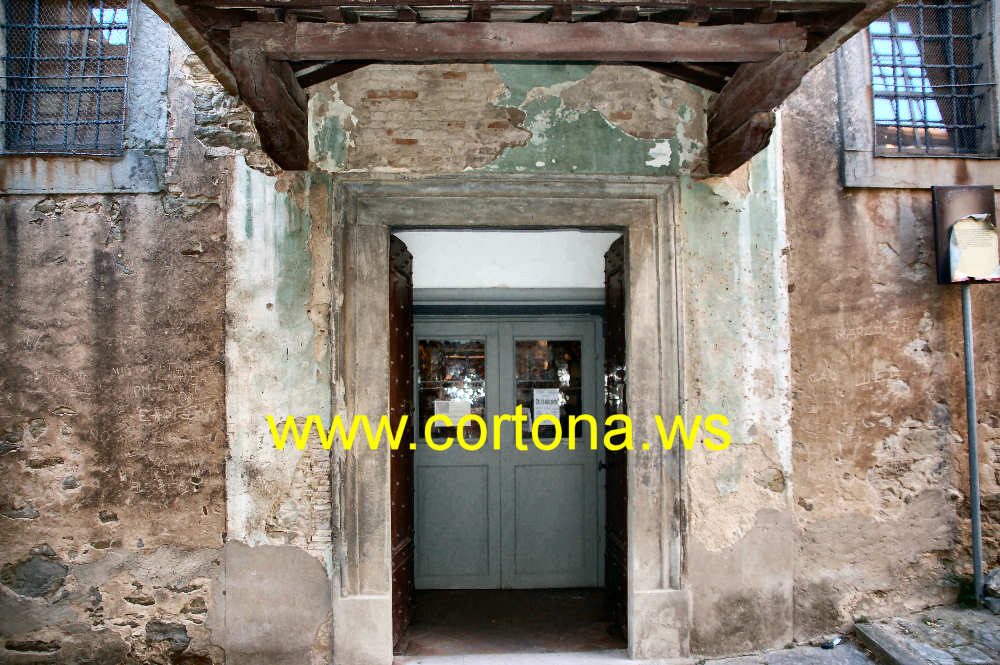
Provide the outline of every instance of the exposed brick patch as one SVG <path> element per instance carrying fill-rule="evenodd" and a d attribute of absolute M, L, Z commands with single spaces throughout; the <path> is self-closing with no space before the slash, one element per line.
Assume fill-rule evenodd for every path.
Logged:
<path fill-rule="evenodd" d="M 407 90 L 368 90 L 366 97 L 370 99 L 407 100 L 412 100 L 417 99 L 418 95 L 417 91 Z"/>
<path fill-rule="evenodd" d="M 416 172 L 454 172 L 486 166 L 507 148 L 526 144 L 532 135 L 523 126 L 524 112 L 497 105 L 506 86 L 494 68 L 489 64 L 435 65 L 372 65 L 338 78 L 330 83 L 314 87 L 312 108 L 320 108 L 336 99 L 351 109 L 358 122 L 352 123 L 346 159 L 335 167 L 350 169 L 389 169 Z M 312 122 L 321 123 L 321 118 L 314 114 Z"/>

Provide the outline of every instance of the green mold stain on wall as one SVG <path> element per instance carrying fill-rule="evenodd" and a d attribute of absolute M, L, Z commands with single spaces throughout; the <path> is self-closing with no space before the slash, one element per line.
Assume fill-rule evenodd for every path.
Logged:
<path fill-rule="evenodd" d="M 574 83 L 584 79 L 594 70 L 595 66 L 586 64 L 495 64 L 494 68 L 506 85 L 506 90 L 499 100 L 500 106 L 519 106 L 525 102 L 529 92 L 536 88 L 550 89 L 557 93 L 559 87 Z"/>
<path fill-rule="evenodd" d="M 595 65 L 499 64 L 494 67 L 508 87 L 497 100 L 497 106 L 516 107 L 525 113 L 524 127 L 533 135 L 526 145 L 508 147 L 492 162 L 479 170 L 487 171 L 648 175 L 677 175 L 692 166 L 678 137 L 655 138 L 638 138 L 627 133 L 607 120 L 599 111 L 566 107 L 560 95 L 561 91 L 582 81 L 594 70 Z M 678 133 L 678 128 L 664 128 L 671 133 Z"/>
<path fill-rule="evenodd" d="M 315 161 L 325 163 L 327 168 L 342 169 L 346 163 L 348 144 L 348 134 L 344 129 L 338 116 L 331 115 L 323 118 L 313 137 L 313 153 Z"/>

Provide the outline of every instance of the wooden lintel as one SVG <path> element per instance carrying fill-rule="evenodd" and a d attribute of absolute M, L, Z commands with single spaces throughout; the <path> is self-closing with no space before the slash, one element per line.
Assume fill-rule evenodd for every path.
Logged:
<path fill-rule="evenodd" d="M 803 51 L 806 44 L 806 32 L 792 23 L 761 25 L 684 26 L 650 23 L 567 23 L 545 24 L 521 23 L 361 23 L 353 25 L 301 22 L 293 26 L 255 23 L 245 24 L 231 32 L 231 49 L 262 49 L 270 58 L 286 60 L 375 60 L 385 62 L 483 62 L 495 60 L 522 61 L 542 60 L 616 62 L 754 62 L 768 59 L 782 53 Z"/>
<path fill-rule="evenodd" d="M 726 174 L 767 145 L 771 130 L 762 118 L 770 114 L 797 88 L 808 68 L 808 55 L 804 53 L 785 53 L 763 62 L 742 64 L 713 102 L 708 113 L 709 168 L 712 174 Z"/>
<path fill-rule="evenodd" d="M 271 60 L 263 51 L 243 48 L 232 52 L 232 67 L 238 83 L 240 96 L 254 113 L 254 121 L 264 149 L 278 165 L 287 170 L 300 170 L 308 167 L 307 111 L 304 105 L 306 96 L 295 79 L 295 75 L 288 62 Z"/>

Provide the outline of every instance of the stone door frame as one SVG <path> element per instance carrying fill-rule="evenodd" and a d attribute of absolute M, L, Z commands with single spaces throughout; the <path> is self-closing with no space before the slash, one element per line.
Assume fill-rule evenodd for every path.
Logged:
<path fill-rule="evenodd" d="M 389 377 L 388 282 L 389 235 L 394 231 L 420 229 L 597 229 L 622 231 L 626 235 L 628 266 L 627 346 L 628 400 L 637 450 L 628 457 L 628 643 L 630 656 L 639 659 L 686 656 L 691 612 L 690 592 L 683 585 L 685 520 L 682 455 L 661 450 L 653 416 L 658 413 L 669 419 L 681 412 L 682 363 L 675 231 L 680 189 L 676 179 L 634 177 L 477 175 L 337 179 L 332 280 L 335 296 L 331 311 L 333 412 L 347 418 L 365 414 L 374 420 L 388 412 Z M 334 662 L 356 665 L 389 665 L 392 660 L 390 497 L 389 456 L 366 447 L 345 451 L 333 448 L 333 636 Z M 643 441 L 652 443 L 649 450 L 641 450 Z"/>

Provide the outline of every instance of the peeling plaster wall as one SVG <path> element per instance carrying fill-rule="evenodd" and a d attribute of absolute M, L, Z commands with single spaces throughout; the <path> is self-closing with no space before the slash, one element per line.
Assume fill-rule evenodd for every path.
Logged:
<path fill-rule="evenodd" d="M 274 166 L 261 151 L 248 111 L 220 87 L 176 35 L 140 3 L 136 11 L 134 63 L 143 69 L 130 76 L 130 115 L 125 157 L 115 160 L 9 156 L 1 158 L 0 233 L 0 551 L 0 663 L 308 663 L 328 663 L 330 622 L 327 569 L 288 523 L 300 523 L 301 499 L 314 490 L 290 473 L 291 501 L 276 500 L 263 538 L 226 517 L 240 516 L 227 503 L 226 460 L 231 454 L 226 415 L 226 325 L 227 261 L 243 245 L 228 243 L 235 200 L 265 180 L 275 207 Z M 299 265 L 278 279 L 279 307 L 295 298 L 310 267 Z M 291 255 L 304 232 L 273 245 Z M 306 299 L 322 308 L 321 290 L 307 284 Z M 292 328 L 309 313 L 281 313 Z M 253 549 L 226 532 L 246 537 Z M 329 503 L 329 486 L 317 490 Z M 311 543 L 323 536 L 311 529 Z"/>
<path fill-rule="evenodd" d="M 734 445 L 722 454 L 696 449 L 685 456 L 688 506 L 686 584 L 694 593 L 691 651 L 703 654 L 723 654 L 784 645 L 792 636 L 792 573 L 796 546 L 791 497 L 790 364 L 782 167 L 778 142 L 728 179 L 705 179 L 705 110 L 709 95 L 693 86 L 634 67 L 574 65 L 437 65 L 433 66 L 370 66 L 311 89 L 310 142 L 314 167 L 328 172 L 426 174 L 469 172 L 643 175 L 679 176 L 680 194 L 677 234 L 683 335 L 685 415 L 724 413 L 733 425 Z"/>
<path fill-rule="evenodd" d="M 330 424 L 331 395 L 328 338 L 330 254 L 328 250 L 330 233 L 329 182 L 312 184 L 309 177 L 271 177 L 239 164 L 234 175 L 228 233 L 230 277 L 226 296 L 229 331 L 226 343 L 227 367 L 227 427 L 231 453 L 227 466 L 228 536 L 251 545 L 291 544 L 313 550 L 328 561 L 330 538 L 330 453 L 319 447 L 315 437 L 306 452 L 297 451 L 291 439 L 283 452 L 274 448 L 266 416 L 272 415 L 280 428 L 289 414 L 301 418 L 300 426 L 308 415 L 317 415 Z M 326 239 L 327 250 L 314 253 L 314 234 Z"/>
<path fill-rule="evenodd" d="M 774 139 L 770 147 L 727 178 L 682 181 L 679 238 L 684 369 L 683 384 L 685 418 L 716 413 L 727 416 L 733 441 L 726 451 L 712 452 L 700 446 L 685 454 L 688 504 L 686 584 L 693 590 L 692 653 L 729 654 L 785 645 L 791 637 L 792 579 L 794 548 L 790 494 L 791 462 L 788 313 L 780 143 Z"/>
<path fill-rule="evenodd" d="M 795 580 L 795 637 L 802 639 L 843 628 L 858 616 L 881 617 L 955 599 L 955 575 L 971 575 L 960 289 L 936 285 L 931 200 L 929 190 L 842 189 L 837 172 L 840 155 L 835 70 L 832 60 L 808 75 L 802 87 L 783 107 L 792 363 L 794 504 L 798 543 Z M 984 519 L 984 561 L 987 569 L 1000 565 L 1000 411 L 997 361 L 1000 345 L 992 325 L 1000 308 L 1000 288 L 973 286 L 980 431 L 980 456 Z"/>
<path fill-rule="evenodd" d="M 822 67 L 784 107 L 782 127 L 767 150 L 726 179 L 704 178 L 706 92 L 635 66 L 481 65 L 371 66 L 310 89 L 311 172 L 282 174 L 260 150 L 248 110 L 221 89 L 200 62 L 171 35 L 165 87 L 169 113 L 147 113 L 136 144 L 158 168 L 153 192 L 19 194 L 4 196 L 2 350 L 12 358 L 0 382 L 0 471 L 3 475 L 0 546 L 0 661 L 26 662 L 17 649 L 46 648 L 64 663 L 85 652 L 157 662 L 328 663 L 338 581 L 340 460 L 311 438 L 306 451 L 273 449 L 265 416 L 329 417 L 346 408 L 334 379 L 345 343 L 337 329 L 343 297 L 335 177 L 342 174 L 422 176 L 465 172 L 629 175 L 678 177 L 677 258 L 683 366 L 681 382 L 686 417 L 720 412 L 729 419 L 734 443 L 723 453 L 686 452 L 685 586 L 692 590 L 691 652 L 712 656 L 776 646 L 842 627 L 859 614 L 875 616 L 954 597 L 948 572 L 968 573 L 959 312 L 956 293 L 942 299 L 930 273 L 929 194 L 922 192 L 841 192 L 837 181 L 836 104 L 831 68 Z M 1000 526 L 1000 452 L 994 342 L 979 326 L 987 560 L 996 564 Z M 985 322 L 1000 296 L 979 288 L 975 305 Z"/>
<path fill-rule="evenodd" d="M 310 155 L 315 167 L 329 172 L 354 171 L 417 173 L 452 173 L 473 170 L 525 173 L 586 173 L 660 175 L 703 172 L 706 166 L 704 109 L 709 94 L 696 87 L 637 67 L 533 64 L 457 65 L 371 65 L 310 89 Z"/>

